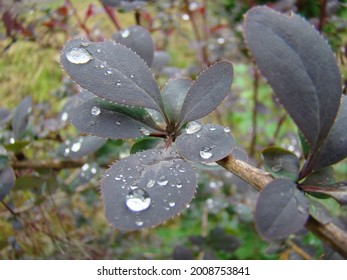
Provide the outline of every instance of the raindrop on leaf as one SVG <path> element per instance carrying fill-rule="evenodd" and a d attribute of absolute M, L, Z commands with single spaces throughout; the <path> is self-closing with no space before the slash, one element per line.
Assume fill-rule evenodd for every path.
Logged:
<path fill-rule="evenodd" d="M 193 134 L 201 130 L 202 126 L 199 122 L 193 121 L 189 123 L 188 124 L 186 128 L 186 133 L 189 134 Z"/>
<path fill-rule="evenodd" d="M 126 198 L 126 204 L 127 206 L 131 211 L 138 212 L 145 210 L 150 206 L 151 200 L 151 199 L 149 195 L 145 190 L 140 188 L 137 188 L 130 191 Z"/>
<path fill-rule="evenodd" d="M 93 106 L 91 110 L 91 114 L 96 116 L 100 114 L 101 112 L 100 108 L 96 106 Z"/>
<path fill-rule="evenodd" d="M 201 158 L 206 159 L 208 159 L 212 157 L 212 148 L 210 147 L 205 147 L 200 150 L 200 154 Z"/>
<path fill-rule="evenodd" d="M 82 142 L 81 144 L 81 142 L 77 142 L 73 144 L 71 148 L 71 151 L 76 152 L 78 152 L 80 150 Z"/>
<path fill-rule="evenodd" d="M 68 61 L 74 64 L 84 64 L 88 62 L 92 59 L 93 59 L 92 55 L 85 49 L 84 48 L 80 48 L 74 47 L 76 48 L 72 48 L 68 53 L 67 51 L 66 57 Z"/>
<path fill-rule="evenodd" d="M 126 38 L 130 35 L 130 31 L 127 29 L 121 32 L 121 36 L 122 38 Z"/>

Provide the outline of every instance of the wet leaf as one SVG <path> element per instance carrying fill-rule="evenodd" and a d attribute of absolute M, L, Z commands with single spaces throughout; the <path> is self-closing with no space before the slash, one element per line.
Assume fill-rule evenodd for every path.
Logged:
<path fill-rule="evenodd" d="M 333 221 L 333 218 L 329 215 L 328 211 L 325 206 L 312 198 L 310 200 L 310 196 L 308 196 L 310 201 L 309 210 L 310 215 L 318 221 L 319 221 L 324 224 L 326 224 Z"/>
<path fill-rule="evenodd" d="M 158 86 L 150 70 L 145 62 L 135 53 L 128 48 L 124 46 L 111 41 L 97 42 L 91 42 L 81 39 L 75 39 L 68 42 L 62 51 L 61 56 L 61 62 L 65 70 L 75 82 L 92 93 L 102 98 L 115 103 L 150 108 L 158 111 L 162 111 L 163 106 Z"/>
<path fill-rule="evenodd" d="M 184 100 L 193 82 L 190 78 L 178 78 L 176 79 L 170 79 L 164 87 L 162 91 L 162 97 L 164 105 L 165 111 L 170 121 L 174 121 L 177 122 L 179 118 Z"/>
<path fill-rule="evenodd" d="M 10 191 L 13 187 L 15 183 L 16 178 L 13 169 L 10 167 L 12 166 L 7 166 L 0 170 L 0 200 L 1 202 Z"/>
<path fill-rule="evenodd" d="M 262 153 L 264 159 L 264 163 L 266 170 L 272 174 L 276 178 L 287 178 L 295 182 L 298 177 L 299 172 L 300 164 L 299 160 L 294 153 L 279 147 L 268 147 L 263 150 Z"/>
<path fill-rule="evenodd" d="M 151 35 L 148 30 L 140 26 L 136 25 L 137 26 L 131 26 L 113 35 L 113 39 L 118 43 L 127 47 L 139 55 L 147 64 L 150 67 L 153 61 L 154 55 L 154 44 Z"/>
<path fill-rule="evenodd" d="M 268 240 L 276 240 L 285 238 L 291 234 L 296 232 L 304 226 L 308 217 L 308 208 L 309 210 L 308 202 L 303 193 L 296 186 L 296 184 L 286 179 L 276 179 L 271 182 L 264 188 L 260 194 L 256 205 L 255 218 L 256 227 L 261 236 Z"/>
<path fill-rule="evenodd" d="M 315 170 L 320 169 L 324 167 L 332 165 L 342 160 L 347 157 L 347 96 L 342 96 L 342 99 L 339 111 L 334 124 L 324 145 L 314 157 L 312 160 L 314 164 L 312 168 Z"/>
<path fill-rule="evenodd" d="M 219 125 L 215 125 L 209 124 L 203 125 L 198 122 L 194 121 L 188 124 L 184 131 L 176 140 L 176 146 L 181 156 L 190 161 L 198 163 L 207 163 L 216 161 L 222 159 L 232 152 L 234 145 L 234 139 L 230 132 L 230 130 Z"/>
<path fill-rule="evenodd" d="M 142 137 L 140 136 L 148 135 L 156 130 L 152 128 L 157 126 L 147 111 L 142 108 L 133 108 L 109 103 L 97 98 L 93 98 L 78 106 L 71 117 L 72 123 L 79 131 L 105 138 L 120 139 Z"/>
<path fill-rule="evenodd" d="M 307 176 L 302 184 L 305 185 L 318 186 L 325 185 L 329 185 L 335 183 L 334 171 L 332 167 L 327 167 L 313 172 Z"/>
<path fill-rule="evenodd" d="M 141 152 L 158 147 L 158 145 L 163 144 L 164 144 L 164 141 L 162 139 L 156 138 L 149 138 L 147 139 L 142 139 L 137 142 L 131 147 L 130 154 L 134 154 L 138 152 Z"/>
<path fill-rule="evenodd" d="M 209 114 L 218 107 L 230 92 L 233 79 L 233 67 L 231 63 L 226 61 L 221 61 L 214 64 L 201 73 L 189 89 L 183 104 L 180 119 L 181 123 L 199 119 Z"/>
<path fill-rule="evenodd" d="M 58 155 L 63 156 L 69 158 L 77 158 L 85 156 L 94 152 L 100 148 L 102 147 L 102 145 L 107 141 L 104 139 L 92 136 L 81 136 L 71 141 L 69 140 L 59 146 L 58 151 Z"/>
<path fill-rule="evenodd" d="M 174 150 L 153 149 L 141 152 L 118 161 L 108 169 L 102 183 L 101 187 L 105 208 L 105 214 L 108 221 L 116 228 L 127 231 L 130 230 L 137 230 L 154 226 L 159 224 L 178 214 L 184 208 L 189 204 L 192 199 L 196 189 L 197 182 L 195 173 L 189 164 L 180 158 Z"/>
<path fill-rule="evenodd" d="M 23 99 L 15 109 L 13 114 L 12 121 L 12 129 L 14 134 L 14 138 L 16 139 L 20 139 L 27 127 L 28 123 L 28 118 L 30 114 L 32 111 L 32 99 L 29 95 Z"/>
<path fill-rule="evenodd" d="M 333 53 L 324 39 L 309 23 L 299 16 L 294 14 L 289 15 L 281 14 L 265 7 L 255 7 L 248 12 L 245 18 L 245 36 L 248 47 L 258 67 L 270 84 L 283 105 L 295 122 L 309 143 L 312 150 L 317 149 L 327 136 L 336 116 L 341 96 L 341 76 Z"/>

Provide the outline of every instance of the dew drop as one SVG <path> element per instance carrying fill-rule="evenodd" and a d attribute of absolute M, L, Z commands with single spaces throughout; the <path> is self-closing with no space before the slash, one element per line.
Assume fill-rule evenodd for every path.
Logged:
<path fill-rule="evenodd" d="M 66 156 L 69 155 L 70 151 L 69 147 L 68 149 L 67 147 L 64 151 L 64 155 Z"/>
<path fill-rule="evenodd" d="M 174 207 L 175 206 L 175 202 L 170 202 L 169 205 L 170 207 Z"/>
<path fill-rule="evenodd" d="M 217 39 L 217 43 L 222 45 L 223 44 L 225 43 L 225 39 L 222 37 L 221 37 Z"/>
<path fill-rule="evenodd" d="M 91 110 L 91 114 L 96 116 L 100 114 L 101 112 L 100 108 L 96 106 L 93 106 Z"/>
<path fill-rule="evenodd" d="M 102 51 L 99 49 L 97 49 L 97 52 L 100 53 Z"/>
<path fill-rule="evenodd" d="M 182 188 L 182 184 L 178 184 L 175 186 L 179 189 Z"/>
<path fill-rule="evenodd" d="M 133 78 L 136 76 L 133 74 L 131 74 L 130 77 Z"/>
<path fill-rule="evenodd" d="M 73 144 L 71 148 L 71 151 L 74 152 L 78 152 L 80 150 L 81 146 L 81 142 L 77 142 Z"/>
<path fill-rule="evenodd" d="M 205 147 L 200 150 L 200 154 L 201 158 L 206 159 L 208 159 L 212 157 L 212 148 L 210 147 Z"/>
<path fill-rule="evenodd" d="M 115 177 L 115 180 L 118 181 L 122 179 L 123 177 L 123 175 L 119 175 Z"/>
<path fill-rule="evenodd" d="M 217 129 L 214 127 L 210 127 L 210 131 L 215 131 Z"/>
<path fill-rule="evenodd" d="M 224 132 L 229 133 L 230 132 L 230 128 L 226 127 L 224 128 Z"/>
<path fill-rule="evenodd" d="M 85 171 L 89 169 L 89 164 L 84 164 L 81 169 L 83 171 Z"/>
<path fill-rule="evenodd" d="M 97 170 L 94 166 L 92 169 L 91 167 L 91 172 L 92 174 L 96 174 L 97 172 Z"/>
<path fill-rule="evenodd" d="M 116 124 L 117 126 L 121 126 L 121 123 L 118 121 L 116 121 Z"/>
<path fill-rule="evenodd" d="M 142 227 L 144 223 L 143 222 L 143 221 L 139 220 L 135 222 L 136 225 L 140 227 L 141 225 Z"/>
<path fill-rule="evenodd" d="M 150 131 L 144 127 L 141 127 L 140 130 L 142 134 L 147 136 L 150 135 Z"/>
<path fill-rule="evenodd" d="M 68 117 L 68 113 L 66 112 L 64 112 L 61 116 L 61 120 L 65 122 L 66 120 L 67 122 Z"/>
<path fill-rule="evenodd" d="M 282 165 L 278 164 L 280 165 L 275 165 L 271 168 L 273 172 L 278 172 L 282 169 Z"/>
<path fill-rule="evenodd" d="M 126 197 L 126 204 L 127 206 L 131 211 L 138 212 L 145 210 L 150 206 L 151 200 L 150 196 L 149 195 L 145 190 L 140 188 L 136 188 L 136 189 L 130 191 L 128 195 Z"/>
<path fill-rule="evenodd" d="M 121 32 L 121 36 L 122 38 L 126 38 L 129 37 L 130 33 L 131 32 L 127 29 Z"/>
<path fill-rule="evenodd" d="M 186 133 L 188 134 L 192 134 L 197 132 L 201 130 L 202 126 L 199 122 L 193 121 L 189 123 L 188 124 L 186 128 Z"/>
<path fill-rule="evenodd" d="M 105 76 L 110 75 L 113 73 L 112 70 L 106 70 L 104 74 Z"/>
<path fill-rule="evenodd" d="M 82 41 L 81 46 L 86 47 L 90 46 L 90 42 L 83 42 Z"/>
<path fill-rule="evenodd" d="M 153 179 L 149 180 L 146 186 L 148 188 L 150 188 L 154 186 L 155 184 L 155 180 L 151 180 Z"/>
<path fill-rule="evenodd" d="M 94 126 L 95 125 L 95 121 L 91 120 L 90 123 L 91 126 Z"/>
<path fill-rule="evenodd" d="M 80 48 L 74 47 L 76 48 L 72 48 L 68 53 L 67 51 L 66 57 L 68 61 L 74 64 L 84 64 L 88 62 L 92 59 L 93 59 L 92 55 L 85 49 L 84 48 Z"/>
<path fill-rule="evenodd" d="M 116 86 L 121 86 L 121 82 L 119 81 L 117 81 L 116 84 Z"/>

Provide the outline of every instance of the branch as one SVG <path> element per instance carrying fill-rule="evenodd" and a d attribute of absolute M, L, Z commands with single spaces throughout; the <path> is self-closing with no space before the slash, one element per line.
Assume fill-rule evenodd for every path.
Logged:
<path fill-rule="evenodd" d="M 55 159 L 51 159 L 49 160 L 22 160 L 24 161 L 11 160 L 10 165 L 11 165 L 13 169 L 60 169 L 71 168 L 75 168 L 83 166 L 86 162 L 82 160 L 65 160 Z"/>
<path fill-rule="evenodd" d="M 271 174 L 266 172 L 251 165 L 235 158 L 230 155 L 217 162 L 220 165 L 227 170 L 231 172 L 240 178 L 248 183 L 258 191 L 260 191 L 269 183 L 274 179 Z M 322 241 L 326 243 L 345 258 L 347 258 L 347 233 L 342 229 L 338 226 L 332 222 L 324 224 L 310 216 L 306 224 L 306 228 L 312 232 L 319 237 Z"/>

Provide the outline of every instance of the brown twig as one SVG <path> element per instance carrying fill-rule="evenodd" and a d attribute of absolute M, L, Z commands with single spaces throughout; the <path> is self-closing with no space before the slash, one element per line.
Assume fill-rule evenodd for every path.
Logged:
<path fill-rule="evenodd" d="M 82 20 L 79 16 L 77 12 L 77 10 L 72 2 L 73 1 L 67 0 L 66 1 L 73 11 L 73 15 L 74 15 L 80 28 L 84 30 L 88 39 L 88 40 L 93 41 L 92 38 L 91 33 L 89 29 Z"/>
<path fill-rule="evenodd" d="M 240 178 L 248 183 L 257 190 L 260 191 L 269 183 L 274 179 L 271 174 L 266 172 L 251 165 L 235 158 L 230 155 L 217 162 L 220 165 L 227 170 L 231 172 Z M 324 224 L 310 216 L 306 224 L 306 228 L 318 236 L 322 241 L 326 243 L 336 251 L 344 257 L 347 258 L 347 233 L 341 228 L 332 222 Z"/>
<path fill-rule="evenodd" d="M 15 169 L 54 169 L 58 170 L 68 168 L 75 168 L 83 166 L 86 162 L 82 160 L 66 160 L 52 159 L 50 160 L 22 160 L 24 161 L 11 160 L 10 165 Z"/>
<path fill-rule="evenodd" d="M 257 127 L 258 111 L 257 109 L 258 105 L 259 85 L 259 80 L 260 76 L 259 73 L 255 67 L 254 68 L 253 91 L 253 102 L 252 121 L 252 135 L 250 147 L 249 151 L 250 157 L 254 157 L 256 149 L 257 135 Z"/>

